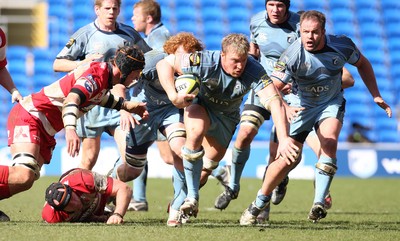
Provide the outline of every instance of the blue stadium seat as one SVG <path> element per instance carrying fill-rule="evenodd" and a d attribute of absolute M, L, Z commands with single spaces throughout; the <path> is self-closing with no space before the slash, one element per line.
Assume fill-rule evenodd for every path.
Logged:
<path fill-rule="evenodd" d="M 333 33 L 337 35 L 344 35 L 351 38 L 354 38 L 356 35 L 355 29 L 353 25 L 349 24 L 334 24 L 333 27 Z"/>
<path fill-rule="evenodd" d="M 27 70 L 26 61 L 22 59 L 12 59 L 14 60 L 9 60 L 7 66 L 6 66 L 8 70 L 9 71 L 11 76 L 13 76 L 17 74 L 22 74 L 26 76 L 27 72 Z"/>
<path fill-rule="evenodd" d="M 383 18 L 385 23 L 399 23 L 400 19 L 400 15 L 399 13 L 400 9 L 383 9 Z"/>
<path fill-rule="evenodd" d="M 383 10 L 390 9 L 396 10 L 400 10 L 400 1 L 396 0 L 382 0 L 381 3 L 381 7 Z M 361 1 L 363 0 L 359 0 Z"/>
<path fill-rule="evenodd" d="M 345 116 L 344 123 L 347 123 L 349 132 L 352 128 L 351 124 L 352 125 L 354 123 L 358 123 L 365 127 L 369 128 L 370 130 L 368 131 L 373 133 L 375 129 L 375 118 L 373 115 L 367 116 L 348 116 L 346 112 Z"/>
<path fill-rule="evenodd" d="M 224 13 L 223 13 L 221 8 L 220 7 L 212 6 L 213 7 L 208 6 L 207 7 L 203 7 L 201 11 L 202 19 L 204 21 L 224 21 Z"/>
<path fill-rule="evenodd" d="M 225 23 L 221 21 L 218 21 L 208 20 L 207 19 L 203 21 L 203 27 L 204 25 L 203 32 L 206 38 L 211 35 L 226 35 L 227 33 L 227 28 L 225 27 Z"/>
<path fill-rule="evenodd" d="M 369 60 L 373 66 L 383 64 L 385 64 L 387 57 L 384 51 L 379 49 L 364 49 L 362 52 Z"/>
<path fill-rule="evenodd" d="M 196 10 L 196 8 L 188 6 L 180 6 L 175 9 L 175 11 L 176 19 L 178 23 L 181 21 L 189 20 L 193 21 L 197 21 L 198 19 L 197 14 L 195 13 L 199 12 Z"/>
<path fill-rule="evenodd" d="M 268 124 L 269 121 L 266 121 L 265 124 L 260 127 L 257 134 L 254 139 L 256 141 L 258 141 L 269 142 L 271 133 L 271 128 Z"/>
<path fill-rule="evenodd" d="M 53 75 L 54 71 L 53 70 L 53 62 L 55 58 L 55 56 L 53 60 L 39 60 L 34 62 L 34 73 L 35 75 L 39 74 L 44 75 Z"/>
<path fill-rule="evenodd" d="M 362 49 L 368 49 L 383 50 L 385 47 L 385 39 L 381 38 L 383 37 L 373 36 L 368 36 L 362 39 Z"/>
<path fill-rule="evenodd" d="M 227 0 L 226 2 L 226 6 L 228 9 L 231 8 L 242 8 L 243 10 L 248 9 L 252 8 L 251 7 L 251 3 L 250 1 L 236 0 Z"/>
<path fill-rule="evenodd" d="M 251 13 L 249 9 L 245 9 L 236 7 L 231 7 L 233 8 L 229 8 L 227 12 L 228 20 L 229 21 L 241 21 L 247 24 L 248 26 L 250 23 Z"/>
<path fill-rule="evenodd" d="M 77 3 L 77 2 L 72 6 L 72 10 L 73 14 L 72 15 L 74 20 L 78 19 L 82 20 L 84 19 L 88 22 L 89 22 L 93 21 L 96 17 L 96 16 L 93 5 L 92 4 L 88 4 L 87 5 L 88 1 L 84 1 Z M 121 9 L 121 13 L 122 13 L 126 10 L 130 10 L 131 14 L 132 12 L 132 5 L 130 8 L 126 7 Z"/>
<path fill-rule="evenodd" d="M 203 42 L 204 43 L 207 50 L 220 50 L 221 48 L 221 42 L 224 35 L 220 34 L 207 35 L 205 32 L 205 38 Z"/>
<path fill-rule="evenodd" d="M 164 10 L 164 9 L 173 7 L 175 3 L 175 1 L 173 0 L 157 0 L 157 1 L 159 4 L 161 8 L 162 13 Z M 129 1 L 124 1 L 127 2 Z M 133 8 L 133 5 L 132 6 Z"/>
<path fill-rule="evenodd" d="M 73 23 L 73 32 L 76 32 L 78 30 L 82 27 L 88 24 L 94 20 L 84 19 L 75 19 Z M 66 43 L 65 41 L 65 43 L 64 46 Z"/>
<path fill-rule="evenodd" d="M 394 91 L 395 91 L 390 83 L 387 83 L 387 85 L 391 85 L 386 87 L 388 88 L 380 88 L 380 87 L 384 84 L 379 81 L 378 80 L 378 84 L 380 90 L 381 95 L 388 104 L 393 107 L 393 106 L 397 105 L 398 101 L 398 99 L 397 99 Z"/>
<path fill-rule="evenodd" d="M 340 142 L 346 142 L 347 140 L 347 136 L 348 138 L 349 132 L 346 130 L 344 130 L 342 129 L 339 135 L 338 140 Z"/>
<path fill-rule="evenodd" d="M 344 93 L 345 98 L 347 101 L 347 105 L 353 105 L 354 103 L 366 105 L 366 104 L 370 103 L 371 99 L 369 92 L 367 92 L 366 88 L 364 89 L 359 89 L 349 88 L 345 90 L 345 95 Z"/>
<path fill-rule="evenodd" d="M 326 12 L 327 6 L 327 1 L 315 0 L 305 0 L 304 2 L 303 0 L 304 7 L 305 8 L 301 10 L 317 10 L 322 12 Z"/>
<path fill-rule="evenodd" d="M 249 36 L 250 34 L 249 24 L 243 21 L 236 21 L 234 20 L 229 22 L 229 32 L 234 33 L 241 33 L 246 35 Z"/>
<path fill-rule="evenodd" d="M 392 55 L 392 51 L 400 51 L 400 36 L 396 37 L 398 36 L 388 36 L 387 41 L 388 49 L 390 54 Z M 396 52 L 396 54 L 400 54 L 399 52 Z M 400 34 L 400 29 L 399 32 Z"/>
<path fill-rule="evenodd" d="M 370 36 L 374 36 L 383 38 L 385 36 L 382 25 L 383 24 L 371 22 L 362 22 L 360 23 L 359 23 L 361 38 Z"/>
<path fill-rule="evenodd" d="M 209 0 L 201 0 L 200 3 L 202 8 L 211 7 L 216 7 L 220 8 L 223 7 L 224 2 L 223 1 Z"/>
<path fill-rule="evenodd" d="M 161 7 L 161 20 L 164 24 L 167 23 L 171 22 L 171 21 L 173 17 L 173 11 L 171 11 L 171 9 L 167 7 Z M 130 18 L 129 21 L 131 21 Z M 132 16 L 132 13 L 131 14 Z"/>
<path fill-rule="evenodd" d="M 330 13 L 331 19 L 335 27 L 338 25 L 342 25 L 346 24 L 351 26 L 348 26 L 354 28 L 353 24 L 355 23 L 354 11 L 353 11 L 350 9 L 332 9 Z"/>
<path fill-rule="evenodd" d="M 291 1 L 290 6 L 290 11 L 296 12 L 301 10 L 305 10 L 303 3 L 305 1 Z M 259 1 L 257 0 L 252 0 L 255 1 Z"/>
<path fill-rule="evenodd" d="M 376 132 L 377 138 L 377 142 L 388 143 L 396 143 L 400 142 L 399 132 L 391 130 L 377 130 Z"/>
<path fill-rule="evenodd" d="M 359 9 L 356 11 L 357 15 L 357 18 L 359 22 L 375 22 L 379 23 L 382 19 L 381 17 L 381 13 L 378 9 L 374 8 L 365 8 L 363 9 Z"/>
<path fill-rule="evenodd" d="M 121 9 L 121 12 L 118 18 L 118 21 L 122 22 L 129 25 L 133 26 L 131 19 L 133 15 L 133 8 L 131 7 L 129 8 L 127 8 Z M 91 19 L 89 19 L 93 21 L 95 18 Z"/>
<path fill-rule="evenodd" d="M 378 9 L 380 0 L 367 0 L 369 1 L 361 0 L 355 0 L 355 9 L 359 10 L 362 9 Z"/>
<path fill-rule="evenodd" d="M 369 118 L 373 117 L 373 111 L 370 107 L 369 109 L 369 104 L 360 102 L 356 102 L 352 101 L 353 102 L 348 101 L 350 102 L 346 102 L 346 105 L 345 116 L 351 118 L 351 119 L 358 118 Z M 346 99 L 350 97 L 348 94 L 344 94 Z"/>
<path fill-rule="evenodd" d="M 35 74 L 33 78 L 33 83 L 34 91 L 36 92 L 38 91 L 45 86 L 46 86 L 56 81 L 57 79 L 54 74 Z"/>
<path fill-rule="evenodd" d="M 375 75 L 378 80 L 378 85 L 383 88 L 387 88 L 387 87 L 380 85 L 390 83 L 389 77 L 389 69 L 387 65 L 380 60 L 375 60 L 374 58 L 372 62 L 374 63 L 372 67 L 373 67 Z"/>
<path fill-rule="evenodd" d="M 56 53 L 52 51 L 47 48 L 42 48 L 38 47 L 40 48 L 34 48 L 32 49 L 32 53 L 34 57 L 35 61 L 41 60 L 45 60 L 54 61 L 55 58 L 57 53 Z"/>
<path fill-rule="evenodd" d="M 386 33 L 387 37 L 389 40 L 396 37 L 397 38 L 399 38 L 400 36 L 400 28 L 398 26 L 398 22 L 393 22 L 389 23 L 386 23 L 384 26 L 386 30 Z"/>
<path fill-rule="evenodd" d="M 23 87 L 30 86 L 29 79 L 27 75 L 23 72 L 15 72 L 11 73 L 10 71 L 11 76 L 13 80 L 13 81 L 17 87 L 18 88 Z"/>
<path fill-rule="evenodd" d="M 185 6 L 183 7 L 197 8 L 197 1 L 193 0 L 192 1 L 182 0 L 174 0 L 175 2 L 175 7 L 176 9 Z"/>
<path fill-rule="evenodd" d="M 266 10 L 265 1 L 255 0 L 253 0 L 252 3 L 252 11 L 253 13 L 257 13 L 261 11 L 265 11 Z M 291 9 L 292 11 L 292 6 Z"/>
<path fill-rule="evenodd" d="M 388 118 L 387 116 L 383 115 L 380 117 L 376 118 L 376 126 L 375 124 L 376 129 L 381 130 L 388 130 L 397 131 L 398 126 L 397 119 L 395 118 Z"/>
<path fill-rule="evenodd" d="M 177 32 L 190 32 L 194 34 L 197 37 L 201 36 L 203 33 L 202 29 L 199 25 L 198 22 L 190 20 L 184 20 L 179 22 L 178 22 L 176 27 Z"/>
<path fill-rule="evenodd" d="M 351 9 L 352 7 L 352 2 L 347 0 L 335 0 L 333 1 L 329 1 L 329 5 L 331 10 L 334 9 Z"/>
<path fill-rule="evenodd" d="M 13 61 L 16 60 L 14 59 L 25 60 L 29 52 L 29 48 L 25 46 L 13 45 L 8 45 L 6 50 L 7 54 L 7 59 L 11 61 L 11 60 Z"/>
<path fill-rule="evenodd" d="M 66 4 L 59 4 L 55 5 L 50 5 L 48 10 L 48 14 L 51 21 L 51 18 L 57 18 L 60 22 L 64 23 L 69 21 L 71 18 L 72 11 L 69 11 L 68 5 Z"/>

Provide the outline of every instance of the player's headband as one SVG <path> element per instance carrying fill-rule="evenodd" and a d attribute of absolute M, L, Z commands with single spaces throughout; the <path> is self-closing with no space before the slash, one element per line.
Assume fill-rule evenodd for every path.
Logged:
<path fill-rule="evenodd" d="M 117 50 L 116 56 L 115 59 L 115 63 L 120 70 L 121 74 L 121 78 L 120 83 L 123 84 L 130 73 L 136 70 L 142 70 L 144 67 L 145 62 L 143 53 L 138 49 L 134 47 L 129 47 L 125 49 L 121 49 Z"/>
<path fill-rule="evenodd" d="M 72 194 L 72 190 L 70 186 L 59 182 L 55 183 L 53 183 L 46 189 L 45 198 L 45 199 L 49 205 L 53 207 L 54 209 L 59 211 L 64 209 L 68 204 L 71 198 Z"/>

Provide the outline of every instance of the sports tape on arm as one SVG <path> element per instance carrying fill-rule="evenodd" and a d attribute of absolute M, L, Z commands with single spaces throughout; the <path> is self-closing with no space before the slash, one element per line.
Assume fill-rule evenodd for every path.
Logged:
<path fill-rule="evenodd" d="M 269 97 L 264 100 L 261 100 L 262 105 L 264 106 L 266 110 L 271 111 L 270 108 L 271 106 L 269 105 L 273 102 L 271 101 L 277 101 L 275 100 L 281 101 L 281 96 L 280 98 L 279 94 L 275 94 Z"/>
<path fill-rule="evenodd" d="M 124 98 L 116 96 L 114 96 L 114 95 L 110 93 L 104 97 L 100 103 L 100 105 L 106 108 L 115 109 L 119 111 L 121 108 L 124 101 L 125 101 Z"/>
<path fill-rule="evenodd" d="M 72 102 L 67 102 L 69 103 L 65 103 L 62 108 L 62 117 L 64 125 L 64 128 L 69 129 L 76 129 L 77 117 L 78 119 L 79 113 L 79 107 L 76 103 Z"/>

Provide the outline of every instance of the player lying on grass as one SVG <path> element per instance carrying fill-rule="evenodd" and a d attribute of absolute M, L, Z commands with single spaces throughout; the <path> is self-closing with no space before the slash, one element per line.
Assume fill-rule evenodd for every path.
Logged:
<path fill-rule="evenodd" d="M 43 164 L 49 164 L 52 157 L 52 151 L 56 144 L 54 135 L 65 128 L 66 145 L 68 154 L 73 157 L 78 155 L 80 147 L 80 140 L 76 132 L 77 119 L 95 105 L 100 105 L 108 108 L 121 109 L 137 114 L 143 118 L 148 118 L 148 113 L 144 103 L 127 101 L 120 97 L 114 96 L 108 91 L 116 84 L 122 84 L 128 87 L 137 79 L 144 66 L 144 55 L 137 47 L 126 46 L 117 50 L 115 59 L 109 62 L 93 62 L 68 74 L 52 84 L 44 87 L 41 91 L 28 96 L 14 106 L 9 115 L 7 126 L 8 136 L 8 144 L 11 149 L 13 166 L 0 166 L 0 200 L 8 198 L 18 193 L 30 189 L 35 181 L 40 177 L 40 170 Z M 138 123 L 131 114 L 131 124 Z"/>
<path fill-rule="evenodd" d="M 105 222 L 108 224 L 122 224 L 124 216 L 128 207 L 132 192 L 131 188 L 123 182 L 85 169 L 76 168 L 69 171 L 62 175 L 59 181 L 51 184 L 46 190 L 45 197 L 46 202 L 42 211 L 42 219 L 48 223 L 69 222 Z M 105 213 L 104 210 L 107 201 L 110 197 L 115 198 L 116 202 L 114 213 Z"/>

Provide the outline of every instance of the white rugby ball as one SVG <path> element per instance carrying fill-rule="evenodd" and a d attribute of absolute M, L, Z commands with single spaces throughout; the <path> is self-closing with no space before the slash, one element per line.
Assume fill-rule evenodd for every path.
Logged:
<path fill-rule="evenodd" d="M 175 79 L 175 87 L 178 93 L 191 94 L 196 95 L 199 93 L 200 89 L 200 80 L 197 76 L 190 74 L 183 74 L 185 75 L 181 75 Z"/>

